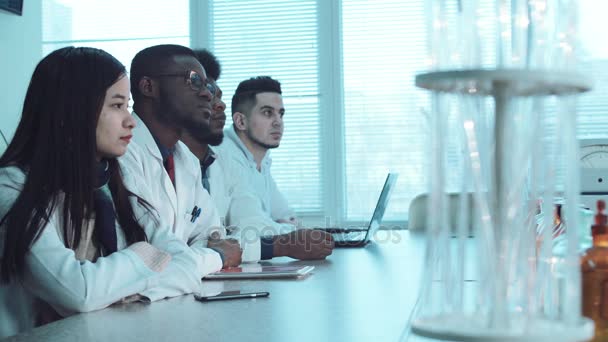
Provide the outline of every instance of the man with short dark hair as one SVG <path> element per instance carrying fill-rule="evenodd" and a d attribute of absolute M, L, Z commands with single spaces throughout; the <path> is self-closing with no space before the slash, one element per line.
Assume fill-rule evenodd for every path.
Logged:
<path fill-rule="evenodd" d="M 238 240 L 225 238 L 225 231 L 220 223 L 216 208 L 209 195 L 200 185 L 201 174 L 198 161 L 179 140 L 184 132 L 197 132 L 208 129 L 211 112 L 211 102 L 215 89 L 207 79 L 205 71 L 189 48 L 177 45 L 158 45 L 141 50 L 133 59 L 130 72 L 134 105 L 134 115 L 138 123 L 138 129 L 134 131 L 133 141 L 127 153 L 119 159 L 127 188 L 150 203 L 158 212 L 160 220 L 168 223 L 173 232 L 201 256 L 202 262 L 201 276 L 225 267 L 238 266 L 241 262 L 241 250 Z"/>
<path fill-rule="evenodd" d="M 232 99 L 232 109 L 233 127 L 226 130 L 225 134 L 227 138 L 221 148 L 222 153 L 230 156 L 229 160 L 233 166 L 242 169 L 248 180 L 253 186 L 263 205 L 264 210 L 277 222 L 282 223 L 295 224 L 295 218 L 287 203 L 286 199 L 279 190 L 270 172 L 271 161 L 268 151 L 279 146 L 283 133 L 283 117 L 285 110 L 283 103 L 281 87 L 279 82 L 267 76 L 262 76 L 245 80 L 239 84 Z"/>
<path fill-rule="evenodd" d="M 244 227 L 257 229 L 260 234 L 272 236 L 277 245 L 290 245 L 281 252 L 298 259 L 316 259 L 323 258 L 332 253 L 334 242 L 330 234 L 316 230 L 302 229 L 296 230 L 296 219 L 285 198 L 279 190 L 270 172 L 271 161 L 267 150 L 278 147 L 283 133 L 283 117 L 285 110 L 283 103 L 280 82 L 266 76 L 250 78 L 240 83 L 232 99 L 232 112 L 233 126 L 225 130 L 225 138 L 217 153 L 222 157 L 225 172 L 230 178 L 239 180 L 249 190 L 237 192 L 234 196 L 229 210 L 234 217 L 232 224 Z M 290 235 L 295 238 L 288 240 Z"/>
<path fill-rule="evenodd" d="M 209 130 L 202 130 L 194 134 L 186 132 L 182 136 L 182 140 L 199 159 L 202 173 L 202 184 L 208 191 L 216 204 L 220 216 L 225 218 L 224 222 L 234 227 L 249 229 L 253 228 L 257 235 L 265 228 L 271 228 L 266 237 L 261 238 L 261 258 L 266 259 L 278 256 L 287 256 L 303 259 L 314 259 L 323 258 L 332 252 L 333 242 L 330 235 L 319 231 L 293 231 L 293 226 L 288 224 L 289 230 L 282 229 L 281 224 L 274 222 L 268 213 L 264 212 L 262 204 L 249 185 L 246 178 L 241 178 L 238 174 L 232 173 L 223 166 L 226 162 L 221 154 L 216 154 L 210 146 L 217 146 L 224 136 L 222 129 L 225 123 L 225 103 L 221 100 L 222 94 L 221 90 L 216 84 L 216 93 L 212 103 L 212 112 L 210 121 Z M 221 68 L 217 58 L 207 50 L 196 50 L 195 54 L 207 72 L 210 82 L 217 82 L 220 76 Z M 244 261 L 252 258 L 245 251 L 243 257 Z"/>

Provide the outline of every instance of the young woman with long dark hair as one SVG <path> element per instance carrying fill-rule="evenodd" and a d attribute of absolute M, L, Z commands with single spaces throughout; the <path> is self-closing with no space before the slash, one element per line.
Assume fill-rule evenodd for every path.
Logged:
<path fill-rule="evenodd" d="M 111 55 L 100 49 L 66 47 L 53 52 L 44 58 L 35 69 L 26 94 L 21 119 L 13 138 L 0 160 L 0 338 L 79 312 L 98 310 L 114 303 L 141 299 L 151 300 L 199 291 L 201 260 L 181 241 L 166 229 L 154 209 L 127 189 L 116 157 L 125 154 L 135 124 L 128 107 L 130 95 L 129 82 L 124 66 Z"/>

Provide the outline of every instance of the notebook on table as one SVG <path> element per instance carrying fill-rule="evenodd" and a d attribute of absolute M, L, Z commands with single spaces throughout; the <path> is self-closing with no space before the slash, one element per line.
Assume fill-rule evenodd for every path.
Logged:
<path fill-rule="evenodd" d="M 398 177 L 398 173 L 389 173 L 386 178 L 376 206 L 369 224 L 366 228 L 324 228 L 318 229 L 326 232 L 331 233 L 334 239 L 336 247 L 361 247 L 367 245 L 371 240 L 371 238 L 380 227 L 388 203 Z"/>
<path fill-rule="evenodd" d="M 314 266 L 293 266 L 271 265 L 249 264 L 244 264 L 238 267 L 228 268 L 207 275 L 202 279 L 215 279 L 219 280 L 238 279 L 250 279 L 273 278 L 300 278 L 310 273 L 314 268 Z"/>

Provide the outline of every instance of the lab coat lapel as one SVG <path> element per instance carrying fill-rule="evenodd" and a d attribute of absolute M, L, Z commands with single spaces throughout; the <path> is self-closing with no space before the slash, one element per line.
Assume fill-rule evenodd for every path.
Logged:
<path fill-rule="evenodd" d="M 174 153 L 175 163 L 176 192 L 179 194 L 178 209 L 179 209 L 178 213 L 182 212 L 185 214 L 190 211 L 195 204 L 196 206 L 193 186 L 202 186 L 199 179 L 197 184 L 196 181 L 196 171 L 194 168 L 199 166 L 187 155 L 191 153 L 183 143 L 178 142 Z"/>
<path fill-rule="evenodd" d="M 163 191 L 170 200 L 174 215 L 176 215 L 178 206 L 177 201 L 176 191 L 172 183 L 168 174 L 164 168 L 164 166 L 161 153 L 154 139 L 143 121 L 134 113 L 132 114 L 136 120 L 137 128 L 133 131 L 134 138 L 145 150 L 148 154 L 149 157 L 144 162 L 149 169 L 148 177 L 151 176 L 156 177 L 160 174 L 160 179 L 149 179 L 150 182 L 161 182 Z M 161 195 L 159 198 L 161 204 L 164 202 Z M 174 217 L 174 221 L 175 223 L 178 217 Z"/>
<path fill-rule="evenodd" d="M 157 173 L 161 175 L 161 182 L 163 190 L 167 196 L 170 200 L 170 203 L 173 208 L 173 212 L 177 214 L 177 208 L 178 206 L 176 193 L 176 189 L 174 188 L 170 178 L 164 167 L 163 161 L 158 148 L 154 141 L 154 146 L 147 145 L 146 148 L 148 152 L 155 161 L 155 165 L 162 170 Z M 177 173 L 176 175 L 176 184 L 177 182 Z"/>

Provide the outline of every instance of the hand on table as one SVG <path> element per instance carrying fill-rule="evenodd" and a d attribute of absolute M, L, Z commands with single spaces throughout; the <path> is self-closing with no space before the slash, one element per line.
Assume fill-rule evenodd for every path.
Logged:
<path fill-rule="evenodd" d="M 223 268 L 234 267 L 240 265 L 242 261 L 242 250 L 239 243 L 236 239 L 209 239 L 207 247 L 220 250 L 223 254 L 224 259 L 223 264 Z"/>
<path fill-rule="evenodd" d="M 292 232 L 280 235 L 275 238 L 273 248 L 275 256 L 288 256 L 296 259 L 305 260 L 323 259 L 332 253 L 334 246 L 334 242 L 331 234 L 319 230 L 309 229 L 299 229 Z"/>

